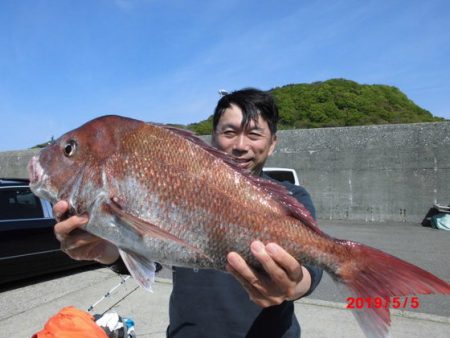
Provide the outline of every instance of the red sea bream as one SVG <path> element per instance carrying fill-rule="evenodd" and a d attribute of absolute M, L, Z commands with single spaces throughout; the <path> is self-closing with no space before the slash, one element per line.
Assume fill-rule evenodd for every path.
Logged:
<path fill-rule="evenodd" d="M 346 286 L 352 297 L 375 298 L 435 293 L 450 294 L 450 284 L 416 266 L 380 251 L 352 241 L 334 239 L 319 230 L 307 210 L 279 185 L 251 175 L 238 167 L 229 156 L 213 148 L 186 131 L 118 116 L 104 116 L 91 121 L 64 135 L 44 149 L 29 162 L 31 188 L 35 194 L 51 201 L 68 200 L 71 214 L 89 214 L 89 222 L 84 226 L 86 230 L 115 244 L 134 278 L 143 286 L 148 287 L 153 274 L 153 261 L 178 266 L 225 270 L 227 252 L 238 251 L 255 269 L 261 269 L 250 252 L 250 243 L 257 239 L 265 243 L 276 242 L 302 263 L 310 263 L 321 267 L 329 273 L 335 281 Z M 390 320 L 388 308 L 373 308 L 356 309 L 354 313 L 367 337 L 384 337 L 388 335 Z"/>

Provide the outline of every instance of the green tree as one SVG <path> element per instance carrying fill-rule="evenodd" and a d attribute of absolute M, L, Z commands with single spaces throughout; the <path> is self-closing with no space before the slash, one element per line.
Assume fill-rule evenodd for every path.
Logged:
<path fill-rule="evenodd" d="M 428 111 L 418 106 L 396 87 L 381 85 L 367 85 L 344 79 L 332 79 L 322 82 L 316 82 L 309 84 L 291 84 L 281 87 L 274 88 L 270 91 L 273 95 L 278 105 L 280 114 L 279 129 L 330 127 L 398 123 L 433 122 L 446 121 L 442 118 L 435 117 Z M 211 134 L 212 115 L 206 120 L 188 125 L 187 128 L 199 134 Z"/>

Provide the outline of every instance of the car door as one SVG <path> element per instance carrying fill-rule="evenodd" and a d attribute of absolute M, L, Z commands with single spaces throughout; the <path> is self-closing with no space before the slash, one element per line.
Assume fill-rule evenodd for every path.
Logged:
<path fill-rule="evenodd" d="M 33 275 L 43 269 L 47 269 L 50 264 L 52 255 L 59 250 L 59 243 L 56 239 L 53 232 L 53 225 L 56 223 L 49 213 L 49 204 L 47 207 L 39 198 L 35 196 L 27 186 L 4 186 L 0 188 L 0 281 L 5 280 L 14 279 L 18 276 Z"/>

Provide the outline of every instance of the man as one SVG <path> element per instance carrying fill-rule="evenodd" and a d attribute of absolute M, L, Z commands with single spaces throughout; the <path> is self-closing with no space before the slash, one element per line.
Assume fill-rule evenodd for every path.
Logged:
<path fill-rule="evenodd" d="M 262 274 L 255 271 L 236 253 L 232 252 L 227 255 L 228 264 L 227 269 L 231 274 L 210 270 L 197 270 L 175 267 L 173 271 L 173 289 L 170 300 L 170 324 L 167 330 L 168 337 L 300 337 L 300 328 L 294 314 L 293 301 L 311 293 L 321 280 L 322 270 L 311 266 L 303 266 L 277 244 L 256 241 L 251 244 L 251 251 L 262 265 L 266 273 Z M 219 101 L 214 113 L 212 144 L 234 157 L 242 169 L 251 171 L 255 175 L 261 175 L 264 164 L 275 148 L 278 111 L 272 97 L 267 93 L 254 89 L 245 89 L 223 96 Z M 104 264 L 111 264 L 119 260 L 118 250 L 111 244 L 90 234 L 78 231 L 71 232 L 87 222 L 87 217 L 74 216 L 55 225 L 55 233 L 64 251 L 75 259 L 92 259 Z M 315 216 L 315 211 L 309 195 L 303 188 L 283 183 L 300 202 Z M 54 211 L 58 218 L 67 211 L 67 203 L 63 201 L 55 204 Z M 121 264 L 115 263 L 116 269 Z"/>

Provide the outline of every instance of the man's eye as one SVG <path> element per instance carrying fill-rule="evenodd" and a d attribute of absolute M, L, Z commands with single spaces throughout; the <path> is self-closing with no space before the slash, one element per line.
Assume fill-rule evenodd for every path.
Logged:
<path fill-rule="evenodd" d="M 224 131 L 224 135 L 229 136 L 234 136 L 235 134 L 235 132 L 230 130 L 226 131 Z"/>
<path fill-rule="evenodd" d="M 254 139 L 259 138 L 262 136 L 261 134 L 256 132 L 253 132 L 249 134 L 250 138 Z"/>

